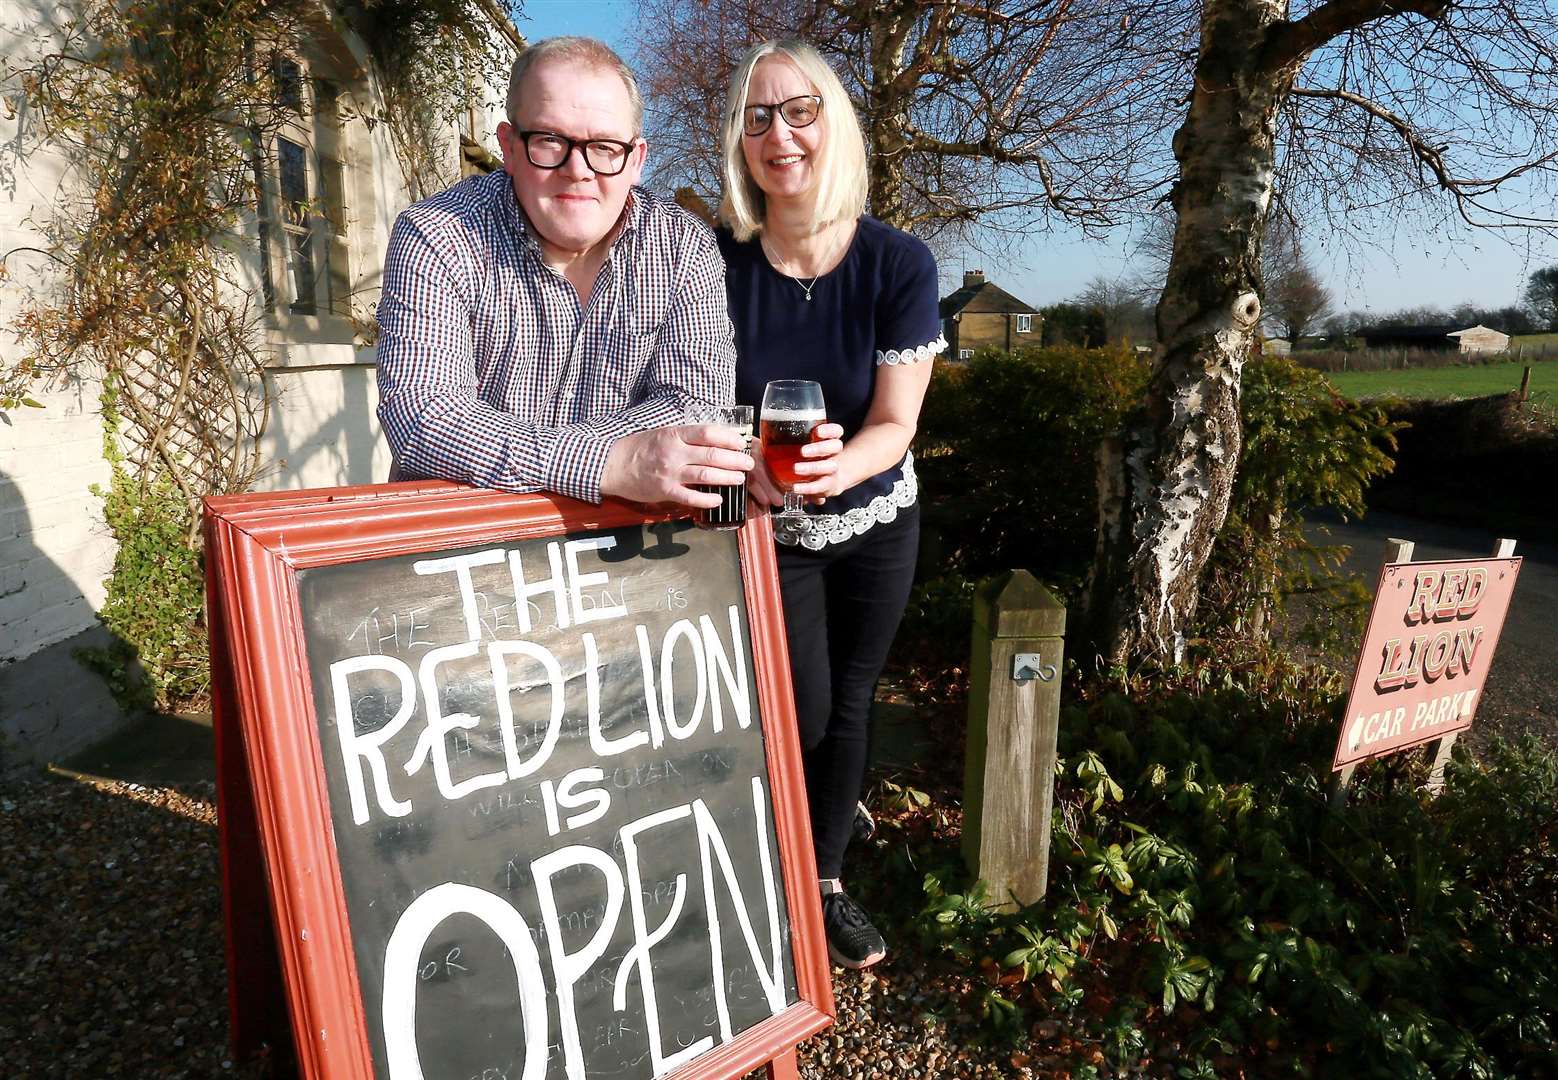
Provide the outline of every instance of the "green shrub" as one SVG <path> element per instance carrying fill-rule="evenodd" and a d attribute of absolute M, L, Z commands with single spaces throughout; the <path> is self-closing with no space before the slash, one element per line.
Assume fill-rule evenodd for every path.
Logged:
<path fill-rule="evenodd" d="M 1342 551 L 1310 544 L 1303 531 L 1303 511 L 1324 508 L 1359 517 L 1366 512 L 1365 494 L 1373 481 L 1391 471 L 1396 432 L 1405 425 L 1390 420 L 1380 407 L 1342 398 L 1323 376 L 1282 356 L 1253 358 L 1244 368 L 1240 406 L 1243 441 L 1229 512 L 1203 577 L 1198 621 L 1203 629 L 1221 628 L 1263 637 L 1288 596 L 1302 592 L 1319 596 L 1323 606 L 1345 606 L 1361 617 L 1366 596 L 1335 575 Z"/>
<path fill-rule="evenodd" d="M 1095 457 L 1100 440 L 1120 427 L 1127 409 L 1140 397 L 1148 371 L 1147 363 L 1129 352 L 1058 347 L 1005 353 L 984 349 L 965 365 L 938 365 L 923 409 L 916 442 L 916 463 L 927 497 L 925 517 L 926 569 L 973 579 L 1009 569 L 1026 568 L 1047 581 L 1081 577 L 1091 560 L 1096 526 Z"/>
<path fill-rule="evenodd" d="M 1558 1003 L 1558 756 L 1534 743 L 1497 744 L 1480 764 L 1458 749 L 1442 796 L 1432 800 L 1419 787 L 1427 762 L 1407 755 L 1368 768 L 1344 809 L 1329 808 L 1325 789 L 1341 704 L 1339 679 L 1243 645 L 1236 653 L 1207 649 L 1171 678 L 1090 689 L 1062 714 L 1048 895 L 1030 908 L 997 915 L 981 909 L 986 886 L 970 882 L 951 845 L 923 845 L 891 863 L 879 887 L 885 900 L 920 882 L 924 906 L 911 920 L 932 955 L 944 952 L 953 967 L 988 957 L 977 1009 L 998 1037 L 1028 1031 L 1032 1018 L 1047 1015 L 1074 1038 L 1099 1046 L 1116 1069 L 1178 1061 L 1182 1075 L 1312 1075 L 1356 1077 L 1551 1076 L 1558 1067 L 1551 1031 Z M 886 836 L 904 823 L 888 817 Z"/>
<path fill-rule="evenodd" d="M 85 650 L 82 657 L 104 677 L 125 708 L 174 710 L 202 700 L 209 690 L 208 649 L 205 622 L 203 573 L 190 504 L 181 491 L 166 477 L 134 478 L 128 470 L 115 438 L 117 420 L 112 389 L 104 386 L 105 455 L 111 466 L 111 480 L 107 490 L 94 486 L 93 493 L 104 499 L 103 516 L 118 545 L 99 618 L 119 639 L 113 650 Z"/>

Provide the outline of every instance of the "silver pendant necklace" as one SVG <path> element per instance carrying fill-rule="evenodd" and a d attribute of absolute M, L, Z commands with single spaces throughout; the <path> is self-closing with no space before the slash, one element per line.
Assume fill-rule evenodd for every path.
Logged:
<path fill-rule="evenodd" d="M 795 283 L 802 292 L 804 301 L 809 303 L 812 299 L 813 292 L 822 274 L 813 275 L 809 283 L 803 280 L 797 275 L 790 273 L 787 261 L 779 257 L 777 253 L 765 238 L 760 238 L 760 243 L 769 257 L 771 264 L 775 264 L 775 268 L 782 276 Z"/>

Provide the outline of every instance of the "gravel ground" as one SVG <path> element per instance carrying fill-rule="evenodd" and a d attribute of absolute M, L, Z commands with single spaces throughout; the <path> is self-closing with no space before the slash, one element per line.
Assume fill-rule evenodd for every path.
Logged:
<path fill-rule="evenodd" d="M 0 953 L 6 972 L 0 996 L 0 1074 L 10 1080 L 104 1077 L 262 1079 L 268 1070 L 258 1063 L 234 1063 L 227 1053 L 227 1011 L 214 787 L 208 780 L 161 786 L 89 778 L 57 776 L 0 785 L 0 845 L 7 866 L 0 878 Z M 906 959 L 900 969 L 891 960 L 870 973 L 834 972 L 839 1024 L 802 1047 L 802 1075 L 809 1078 L 944 1078 L 1053 1076 L 1009 1052 L 976 1045 L 974 1020 L 956 989 L 926 987 Z"/>

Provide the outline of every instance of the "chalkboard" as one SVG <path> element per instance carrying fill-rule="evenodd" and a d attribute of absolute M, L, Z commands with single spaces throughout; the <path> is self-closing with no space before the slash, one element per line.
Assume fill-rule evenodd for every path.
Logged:
<path fill-rule="evenodd" d="M 790 703 L 776 674 L 771 546 L 764 519 L 737 532 L 710 532 L 633 510 L 424 485 L 385 485 L 363 497 L 213 500 L 208 529 L 220 602 L 222 660 L 239 675 L 224 712 L 240 715 L 296 1037 L 305 1072 L 334 1076 L 580 1080 L 585 1077 L 736 1076 L 823 1025 L 831 1008 L 821 950 Z M 256 618 L 269 598 L 286 600 L 278 628 Z M 333 972 L 312 992 L 306 984 L 321 951 Z M 255 588 L 255 561 L 274 570 L 271 588 Z M 350 996 L 352 1008 L 327 1010 L 315 999 Z M 259 538 L 264 558 L 230 549 Z M 499 507 L 529 517 L 520 528 Z M 308 944 L 323 930 L 329 947 Z"/>

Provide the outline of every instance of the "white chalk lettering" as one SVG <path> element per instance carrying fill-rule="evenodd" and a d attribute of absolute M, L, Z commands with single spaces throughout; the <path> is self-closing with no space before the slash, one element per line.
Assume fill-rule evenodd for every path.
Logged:
<path fill-rule="evenodd" d="M 419 954 L 435 928 L 453 913 L 467 913 L 485 922 L 504 943 L 514 963 L 525 1043 L 525 1065 L 521 1080 L 544 1080 L 547 1063 L 547 1001 L 538 952 L 523 916 L 503 900 L 481 889 L 448 881 L 421 894 L 402 914 L 386 945 L 381 1016 L 391 1080 L 424 1080 L 415 1034 L 416 996 Z"/>
<path fill-rule="evenodd" d="M 704 648 L 710 667 L 727 694 L 734 709 L 736 722 L 741 729 L 747 729 L 752 723 L 746 666 L 742 661 L 744 655 L 738 608 L 731 604 L 728 609 L 734 664 L 730 659 L 709 615 L 705 614 L 699 616 Z M 711 694 L 711 727 L 716 732 L 723 732 L 723 712 L 721 695 L 717 690 Z"/>
<path fill-rule="evenodd" d="M 733 1036 L 724 984 L 725 972 L 711 858 L 718 860 L 722 880 L 733 902 L 746 947 L 766 996 L 771 1012 L 778 1013 L 784 1006 L 783 966 L 774 875 L 762 810 L 764 796 L 761 779 L 754 776 L 751 780 L 755 813 L 754 824 L 768 916 L 770 954 L 766 965 L 754 932 L 740 885 L 731 862 L 728 849 L 716 823 L 702 799 L 694 800 L 693 809 L 699 844 L 707 915 L 709 920 L 713 983 L 716 989 L 716 1004 L 722 1040 L 727 1041 Z"/>
<path fill-rule="evenodd" d="M 621 963 L 615 981 L 613 1008 L 619 1012 L 625 1010 L 628 979 L 635 969 L 639 974 L 653 1074 L 662 1076 L 702 1053 L 713 1045 L 713 1036 L 708 1036 L 668 1056 L 664 1052 L 650 950 L 671 932 L 683 909 L 686 892 L 686 873 L 677 873 L 669 913 L 651 933 L 648 929 L 636 840 L 641 832 L 685 818 L 693 811 L 690 805 L 684 804 L 645 817 L 623 828 L 620 833 L 626 866 L 635 943 Z"/>
<path fill-rule="evenodd" d="M 564 827 L 569 830 L 585 826 L 599 819 L 608 811 L 611 800 L 609 790 L 598 786 L 576 791 L 583 784 L 599 784 L 605 777 L 604 771 L 597 765 L 574 770 L 564 776 L 557 786 L 556 801 L 562 807 L 568 809 L 578 809 L 588 806 L 592 808 L 571 816 L 564 823 Z"/>
<path fill-rule="evenodd" d="M 452 572 L 456 575 L 466 627 L 467 637 L 472 640 L 480 640 L 482 627 L 479 608 L 471 575 L 471 568 L 502 562 L 505 550 L 499 548 L 463 555 L 431 560 L 419 560 L 413 563 L 413 571 L 421 576 Z"/>
<path fill-rule="evenodd" d="M 569 590 L 575 624 L 626 616 L 628 610 L 624 604 L 611 604 L 603 602 L 597 607 L 586 609 L 582 594 L 584 588 L 608 583 L 609 575 L 605 572 L 581 574 L 578 567 L 578 555 L 580 551 L 595 550 L 607 550 L 616 546 L 616 538 L 609 536 L 566 541 L 564 546 L 569 574 Z"/>
<path fill-rule="evenodd" d="M 594 634 L 586 632 L 582 636 L 586 682 L 586 691 L 589 741 L 592 751 L 602 757 L 623 753 L 650 742 L 650 732 L 640 730 L 616 739 L 606 739 L 601 728 L 600 691 L 600 662 Z"/>
<path fill-rule="evenodd" d="M 533 773 L 543 765 L 551 754 L 559 738 L 564 710 L 565 681 L 559 664 L 550 651 L 526 641 L 501 641 L 491 644 L 488 650 L 501 734 L 506 758 L 507 774 L 510 779 L 517 779 Z M 511 695 L 516 690 L 525 692 L 543 684 L 539 682 L 519 683 L 512 680 L 505 656 L 526 656 L 539 664 L 545 673 L 545 683 L 551 691 L 551 707 L 545 735 L 540 745 L 528 760 L 521 762 L 518 754 L 513 707 Z"/>
<path fill-rule="evenodd" d="M 707 661 L 703 654 L 702 639 L 691 620 L 682 619 L 674 623 L 662 641 L 660 678 L 663 716 L 667 731 L 672 737 L 683 740 L 695 733 L 705 711 L 708 686 Z M 681 639 L 687 642 L 694 666 L 696 691 L 685 724 L 679 724 L 676 715 L 676 701 L 673 673 L 676 645 Z"/>
<path fill-rule="evenodd" d="M 559 545 L 555 542 L 545 545 L 551 573 L 551 577 L 527 584 L 523 571 L 520 553 L 515 551 L 508 552 L 508 563 L 516 599 L 516 609 L 521 631 L 528 634 L 532 630 L 531 607 L 530 597 L 550 593 L 554 607 L 556 626 L 560 629 L 567 629 L 570 623 L 566 595 L 566 587 Z"/>
<path fill-rule="evenodd" d="M 450 770 L 445 736 L 452 731 L 474 728 L 480 719 L 472 714 L 460 712 L 444 714 L 436 674 L 437 668 L 445 662 L 471 658 L 477 655 L 479 643 L 473 640 L 431 650 L 423 657 L 419 672 L 425 703 L 427 726 L 418 739 L 411 757 L 404 766 L 407 775 L 413 775 L 431 758 L 438 788 L 444 798 L 453 800 L 475 791 L 503 783 L 506 775 L 500 771 L 472 777 L 457 784 L 453 780 Z"/>
<path fill-rule="evenodd" d="M 410 667 L 398 659 L 386 656 L 364 656 L 344 659 L 329 665 L 335 709 L 336 730 L 343 758 L 343 766 L 355 825 L 367 823 L 369 816 L 362 767 L 364 760 L 373 774 L 377 801 L 380 809 L 389 816 L 398 817 L 410 814 L 413 808 L 409 801 L 395 799 L 390 791 L 386 764 L 382 750 L 382 745 L 400 731 L 415 710 L 416 684 Z M 386 671 L 396 676 L 400 683 L 400 704 L 389 722 L 371 733 L 360 735 L 356 732 L 350 680 L 350 675 L 373 670 Z"/>
<path fill-rule="evenodd" d="M 545 855 L 532 863 L 542 920 L 549 943 L 568 1080 L 585 1080 L 586 1075 L 574 1002 L 574 985 L 605 952 L 620 914 L 624 888 L 621 872 L 610 856 L 594 848 L 575 845 Z M 551 878 L 562 869 L 586 864 L 598 870 L 605 880 L 607 900 L 605 913 L 598 928 L 583 948 L 571 953 L 565 950 Z"/>

